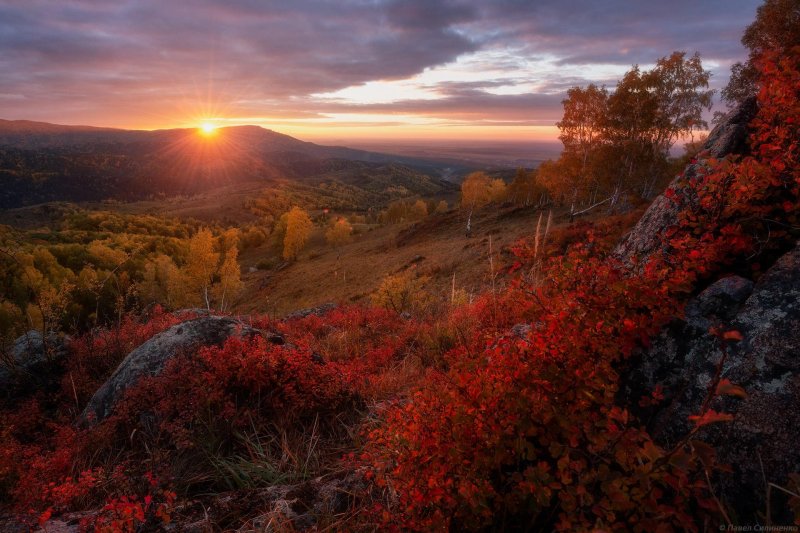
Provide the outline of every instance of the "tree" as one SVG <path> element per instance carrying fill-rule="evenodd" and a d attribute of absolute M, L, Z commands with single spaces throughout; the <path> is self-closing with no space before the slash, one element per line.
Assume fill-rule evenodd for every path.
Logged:
<path fill-rule="evenodd" d="M 410 269 L 399 273 L 385 277 L 372 298 L 373 303 L 393 310 L 398 313 L 409 311 L 421 313 L 428 309 L 431 303 L 431 296 L 424 288 L 427 278 L 419 277 L 413 269 Z"/>
<path fill-rule="evenodd" d="M 240 277 L 241 269 L 238 260 L 238 248 L 232 245 L 225 253 L 224 258 L 219 270 L 219 283 L 214 287 L 220 311 L 224 311 L 230 307 L 230 303 L 237 297 L 243 288 L 243 284 Z"/>
<path fill-rule="evenodd" d="M 426 203 L 422 200 L 417 200 L 411 207 L 410 211 L 411 218 L 415 220 L 419 220 L 425 218 L 428 213 L 428 208 Z"/>
<path fill-rule="evenodd" d="M 272 243 L 278 251 L 282 251 L 284 247 L 284 241 L 285 241 L 288 218 L 288 212 L 281 215 L 275 223 L 271 235 Z"/>
<path fill-rule="evenodd" d="M 211 309 L 210 291 L 214 275 L 216 272 L 219 259 L 219 254 L 215 251 L 214 238 L 210 230 L 201 228 L 190 240 L 187 261 L 184 269 L 186 280 L 187 288 L 193 299 L 198 294 L 205 303 L 207 309 Z"/>
<path fill-rule="evenodd" d="M 151 260 L 145 264 L 142 280 L 138 285 L 139 297 L 147 303 L 157 303 L 164 304 L 170 308 L 174 308 L 184 303 L 186 299 L 181 293 L 183 277 L 171 257 L 162 254 Z"/>
<path fill-rule="evenodd" d="M 295 206 L 288 212 L 286 222 L 286 232 L 284 240 L 283 257 L 287 260 L 294 260 L 307 242 L 310 236 L 313 224 L 307 213 L 300 208 Z"/>
<path fill-rule="evenodd" d="M 436 204 L 435 212 L 440 214 L 445 213 L 450 209 L 446 200 L 442 200 Z"/>
<path fill-rule="evenodd" d="M 705 129 L 709 126 L 702 118 L 703 111 L 711 109 L 714 90 L 708 90 L 710 76 L 710 72 L 703 69 L 700 55 L 696 53 L 687 59 L 685 52 L 673 52 L 670 56 L 659 59 L 655 68 L 646 74 L 646 79 L 656 98 L 656 113 L 655 120 L 656 132 L 654 142 L 656 148 L 662 155 L 667 156 L 671 148 L 679 138 L 692 135 L 695 130 Z"/>
<path fill-rule="evenodd" d="M 508 195 L 508 188 L 504 180 L 497 178 L 491 181 L 489 185 L 488 191 L 489 201 L 492 203 L 502 203 L 507 199 Z"/>
<path fill-rule="evenodd" d="M 749 51 L 748 60 L 744 63 L 739 62 L 732 66 L 730 81 L 721 93 L 722 99 L 731 107 L 756 94 L 758 90 L 759 71 L 755 63 L 768 50 L 785 53 L 800 44 L 800 4 L 795 0 L 767 0 L 758 8 L 754 22 L 750 24 L 743 34 L 741 42 Z"/>
<path fill-rule="evenodd" d="M 533 186 L 535 183 L 535 173 L 526 171 L 524 168 L 520 167 L 517 170 L 514 178 L 508 188 L 508 193 L 511 200 L 514 204 L 528 206 L 532 200 Z"/>
<path fill-rule="evenodd" d="M 568 191 L 563 191 L 564 196 L 570 196 L 571 210 L 573 212 L 581 189 L 587 190 L 598 181 L 589 160 L 603 141 L 601 136 L 606 125 L 605 121 L 608 113 L 608 90 L 590 83 L 586 88 L 574 87 L 569 90 L 566 99 L 562 100 L 564 110 L 563 119 L 556 124 L 560 131 L 559 138 L 564 145 L 563 160 L 571 159 L 570 168 L 578 171 L 570 173 Z"/>
<path fill-rule="evenodd" d="M 220 251 L 223 255 L 232 247 L 238 247 L 242 239 L 242 231 L 238 228 L 229 228 L 220 234 L 219 239 L 219 245 Z"/>
<path fill-rule="evenodd" d="M 16 338 L 23 332 L 23 314 L 20 308 L 10 301 L 0 300 L 0 365 L 4 366 L 8 369 L 12 369 L 16 364 L 16 360 L 8 349 Z"/>
<path fill-rule="evenodd" d="M 339 217 L 336 221 L 326 232 L 325 234 L 327 242 L 336 248 L 351 241 L 353 236 L 351 236 L 353 229 L 350 223 L 344 218 Z"/>
<path fill-rule="evenodd" d="M 695 130 L 705 129 L 709 126 L 702 118 L 703 111 L 711 109 L 714 91 L 708 89 L 710 76 L 710 72 L 703 69 L 701 59 L 697 52 L 688 59 L 685 52 L 673 52 L 670 56 L 659 59 L 654 69 L 646 73 L 645 80 L 655 99 L 654 132 L 650 140 L 654 156 L 651 160 L 647 179 L 641 194 L 646 198 L 652 196 L 658 176 L 654 166 L 666 161 L 673 145 L 679 138 L 692 137 Z"/>
<path fill-rule="evenodd" d="M 578 160 L 573 157 L 568 157 L 563 155 L 557 160 L 546 160 L 537 168 L 537 183 L 545 190 L 551 201 L 561 205 L 567 202 L 574 202 L 584 197 L 584 183 L 581 177 Z"/>
<path fill-rule="evenodd" d="M 676 52 L 660 59 L 652 70 L 644 71 L 635 66 L 625 74 L 611 94 L 591 84 L 585 89 L 573 87 L 564 101 L 564 117 L 558 124 L 565 150 L 556 165 L 539 171 L 540 180 L 555 198 L 570 202 L 574 213 L 577 204 L 583 202 L 598 205 L 610 201 L 612 209 L 625 190 L 636 191 L 642 198 L 651 196 L 666 168 L 670 150 L 677 140 L 707 126 L 702 117 L 703 111 L 711 107 L 713 91 L 707 89 L 710 73 L 703 69 L 698 53 L 688 58 L 685 52 Z"/>
<path fill-rule="evenodd" d="M 489 191 L 491 184 L 491 179 L 483 172 L 473 172 L 466 177 L 461 186 L 461 204 L 462 208 L 472 210 L 476 207 L 480 207 L 489 203 L 490 199 Z"/>

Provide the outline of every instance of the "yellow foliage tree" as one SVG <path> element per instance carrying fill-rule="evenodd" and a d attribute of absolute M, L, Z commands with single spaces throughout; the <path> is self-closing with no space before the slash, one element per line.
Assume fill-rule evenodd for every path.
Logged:
<path fill-rule="evenodd" d="M 505 201 L 508 195 L 508 189 L 506 184 L 503 180 L 498 178 L 491 181 L 489 185 L 488 190 L 489 201 L 495 203 L 499 203 Z"/>
<path fill-rule="evenodd" d="M 416 220 L 419 220 L 426 217 L 428 213 L 428 208 L 426 203 L 422 200 L 417 200 L 411 207 L 411 217 Z"/>
<path fill-rule="evenodd" d="M 207 229 L 201 229 L 190 240 L 187 260 L 184 270 L 190 303 L 200 297 L 204 302 L 207 309 L 211 309 L 210 296 L 210 290 L 219 259 L 219 255 L 215 250 L 213 234 Z"/>
<path fill-rule="evenodd" d="M 9 301 L 0 301 L 0 363 L 7 368 L 12 368 L 17 363 L 9 350 L 10 346 L 13 342 L 23 331 L 23 315 L 22 310 L 13 303 Z"/>
<path fill-rule="evenodd" d="M 242 239 L 242 231 L 238 228 L 229 228 L 223 232 L 219 237 L 219 245 L 221 253 L 224 254 L 232 247 L 238 247 L 240 242 Z"/>
<path fill-rule="evenodd" d="M 432 297 L 424 288 L 427 278 L 418 276 L 414 270 L 407 270 L 403 272 L 385 277 L 372 298 L 374 304 L 385 307 L 399 313 L 409 311 L 420 313 L 428 309 L 432 302 Z"/>
<path fill-rule="evenodd" d="M 95 240 L 90 243 L 88 247 L 88 251 L 91 256 L 93 261 L 98 268 L 113 269 L 128 260 L 128 255 L 123 251 L 112 248 L 102 242 Z"/>
<path fill-rule="evenodd" d="M 326 232 L 325 234 L 327 242 L 335 248 L 351 241 L 352 237 L 351 236 L 353 229 L 350 223 L 345 218 L 339 218 Z"/>
<path fill-rule="evenodd" d="M 313 224 L 307 213 L 302 209 L 295 206 L 288 212 L 286 222 L 286 233 L 284 239 L 283 257 L 287 260 L 294 260 L 307 242 L 310 236 Z"/>
<path fill-rule="evenodd" d="M 483 172 L 473 172 L 466 177 L 461 186 L 461 206 L 465 209 L 471 209 L 485 205 L 490 201 L 489 189 L 491 184 L 491 179 Z"/>
<path fill-rule="evenodd" d="M 178 307 L 187 303 L 185 296 L 182 292 L 182 275 L 172 259 L 165 255 L 160 255 L 153 260 L 148 261 L 145 265 L 143 279 L 138 285 L 138 291 L 141 298 L 147 303 L 162 303 L 171 308 Z"/>
<path fill-rule="evenodd" d="M 225 253 L 224 259 L 219 270 L 219 282 L 215 287 L 215 295 L 220 310 L 224 311 L 230 307 L 230 303 L 239 295 L 243 287 L 243 284 L 240 277 L 241 272 L 238 260 L 238 248 L 232 245 Z"/>

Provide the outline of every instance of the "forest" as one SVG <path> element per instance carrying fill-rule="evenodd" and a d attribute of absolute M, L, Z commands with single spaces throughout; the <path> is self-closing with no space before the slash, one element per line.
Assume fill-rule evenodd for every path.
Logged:
<path fill-rule="evenodd" d="M 322 169 L 299 182 L 261 183 L 222 214 L 213 206 L 182 215 L 183 199 L 157 198 L 160 214 L 123 202 L 51 203 L 8 211 L 0 230 L 0 529 L 15 531 L 87 531 L 735 531 L 745 527 L 795 532 L 800 525 L 800 462 L 796 442 L 800 405 L 796 344 L 800 215 L 800 7 L 794 0 L 765 0 L 741 40 L 750 57 L 732 68 L 731 80 L 720 96 L 728 109 L 706 124 L 714 95 L 700 55 L 677 51 L 654 61 L 653 69 L 632 66 L 614 87 L 590 85 L 568 89 L 558 127 L 563 152 L 536 168 L 470 170 L 456 186 L 409 166 L 316 159 Z M 336 304 L 301 307 L 289 296 L 277 303 L 280 285 L 325 295 Z M 62 165 L 45 152 L 43 165 L 25 158 L 25 179 Z M 660 352 L 689 354 L 664 362 Z"/>

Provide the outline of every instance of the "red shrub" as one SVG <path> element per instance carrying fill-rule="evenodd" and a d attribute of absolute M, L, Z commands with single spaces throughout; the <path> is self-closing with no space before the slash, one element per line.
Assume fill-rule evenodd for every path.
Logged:
<path fill-rule="evenodd" d="M 468 311 L 479 315 L 481 324 L 468 343 L 450 354 L 450 371 L 431 375 L 409 402 L 390 410 L 385 423 L 371 431 L 363 458 L 371 468 L 367 476 L 394 496 L 379 517 L 386 527 L 416 530 L 494 527 L 525 524 L 528 529 L 627 529 L 644 531 L 693 528 L 703 508 L 717 510 L 697 474 L 699 466 L 710 467 L 708 450 L 685 441 L 671 451 L 659 448 L 632 417 L 615 403 L 618 378 L 614 367 L 679 311 L 678 299 L 692 289 L 696 280 L 757 253 L 778 252 L 794 244 L 790 229 L 797 226 L 800 179 L 798 152 L 800 137 L 800 49 L 786 58 L 765 57 L 759 114 L 752 124 L 752 156 L 709 162 L 707 170 L 690 180 L 681 201 L 686 203 L 678 224 L 668 232 L 670 252 L 654 258 L 637 273 L 627 273 L 608 259 L 593 257 L 581 246 L 543 269 L 541 286 L 529 286 L 522 278 L 501 295 L 486 295 Z M 494 333 L 522 321 L 534 328 L 523 340 L 509 334 L 493 341 Z M 694 418 L 698 426 L 730 418 L 706 409 Z M 520 246 L 522 258 L 517 270 L 525 265 L 527 247 Z"/>
<path fill-rule="evenodd" d="M 62 380 L 62 395 L 65 405 L 84 406 L 94 393 L 105 381 L 128 353 L 156 334 L 181 321 L 172 314 L 163 312 L 160 307 L 155 307 L 148 321 L 142 322 L 132 316 L 125 316 L 118 327 L 90 333 L 71 342 L 71 356 L 68 361 L 68 368 Z"/>

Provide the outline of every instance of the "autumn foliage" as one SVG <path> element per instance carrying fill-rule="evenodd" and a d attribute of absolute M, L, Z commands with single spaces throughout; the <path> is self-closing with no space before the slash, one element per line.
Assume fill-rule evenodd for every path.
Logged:
<path fill-rule="evenodd" d="M 549 262 L 541 285 L 530 285 L 523 276 L 499 299 L 487 297 L 473 307 L 482 324 L 467 343 L 448 354 L 449 369 L 431 374 L 410 402 L 396 406 L 387 416 L 386 423 L 373 429 L 362 459 L 373 467 L 369 475 L 391 495 L 386 504 L 375 509 L 376 519 L 387 527 L 418 530 L 497 527 L 526 524 L 529 529 L 591 530 L 627 529 L 645 531 L 693 528 L 703 514 L 712 517 L 719 511 L 700 472 L 713 467 L 713 454 L 700 442 L 685 440 L 669 451 L 658 447 L 627 410 L 617 405 L 618 368 L 637 346 L 646 345 L 649 336 L 680 311 L 680 301 L 697 280 L 756 255 L 764 256 L 792 245 L 799 205 L 798 138 L 800 49 L 782 58 L 766 56 L 760 62 L 764 81 L 759 96 L 759 113 L 752 124 L 751 155 L 720 161 L 706 161 L 700 174 L 669 193 L 682 207 L 678 223 L 665 235 L 667 251 L 632 273 L 610 258 L 592 252 L 594 239 Z M 729 420 L 731 416 L 705 408 L 693 418 L 697 426 Z M 515 322 L 533 325 L 525 335 L 508 333 Z M 739 394 L 734 385 L 725 384 L 718 394 Z M 722 339 L 735 342 L 737 332 L 725 332 Z M 526 259 L 523 251 L 516 268 L 524 270 Z"/>
<path fill-rule="evenodd" d="M 291 342 L 277 345 L 258 335 L 175 357 L 159 376 L 145 378 L 127 392 L 111 417 L 91 427 L 75 425 L 81 406 L 132 348 L 179 320 L 156 309 L 145 322 L 125 318 L 114 327 L 77 338 L 58 376 L 58 388 L 16 399 L 0 412 L 0 494 L 8 506 L 34 524 L 66 510 L 95 510 L 83 527 L 100 531 L 152 530 L 174 519 L 179 502 L 226 490 L 242 493 L 266 485 L 297 482 L 346 470 L 362 473 L 370 488 L 351 497 L 362 507 L 341 529 L 430 530 L 505 528 L 572 531 L 696 531 L 720 521 L 722 510 L 707 476 L 717 468 L 713 451 L 699 439 L 699 428 L 728 421 L 731 414 L 712 409 L 710 400 L 691 419 L 695 429 L 669 449 L 658 445 L 619 396 L 620 375 L 630 357 L 669 321 L 681 315 L 683 303 L 702 280 L 721 272 L 746 270 L 750 274 L 795 243 L 800 205 L 800 48 L 780 56 L 767 54 L 760 57 L 761 87 L 747 155 L 717 161 L 699 153 L 696 169 L 667 194 L 680 208 L 679 218 L 663 237 L 662 249 L 645 263 L 624 264 L 608 253 L 619 232 L 615 219 L 603 225 L 579 225 L 552 236 L 543 250 L 520 242 L 508 266 L 509 284 L 445 315 L 421 321 L 400 313 L 418 293 L 415 275 L 387 280 L 380 307 L 342 307 L 327 314 L 283 321 L 253 316 L 253 326 L 285 335 Z M 717 375 L 708 394 L 741 397 L 746 391 Z M 741 341 L 737 331 L 715 331 L 721 344 Z M 212 277 L 197 267 L 197 290 L 205 293 Z M 658 388 L 640 400 L 642 406 L 656 404 L 663 398 Z M 214 249 L 198 239 L 197 248 L 211 259 Z M 298 228 L 311 225 L 295 212 Z M 301 239 L 292 243 L 292 257 L 302 246 Z"/>

